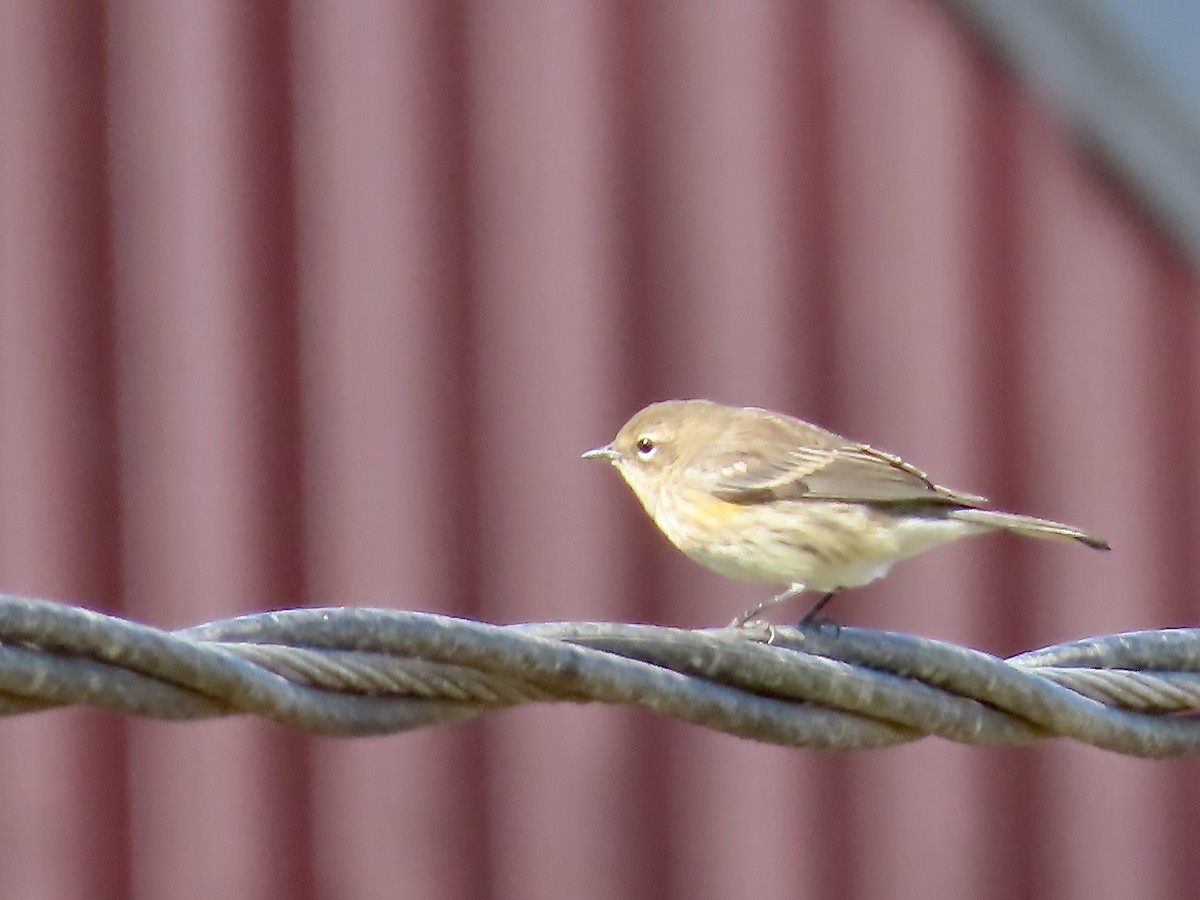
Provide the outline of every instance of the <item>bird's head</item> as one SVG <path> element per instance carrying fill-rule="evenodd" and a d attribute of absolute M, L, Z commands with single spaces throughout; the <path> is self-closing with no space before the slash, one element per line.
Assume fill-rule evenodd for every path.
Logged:
<path fill-rule="evenodd" d="M 700 446 L 712 424 L 706 413 L 717 407 L 713 402 L 701 400 L 670 400 L 653 403 L 634 414 L 618 432 L 611 442 L 583 453 L 584 459 L 606 459 L 617 469 L 647 510 L 653 515 L 663 479 L 673 469 L 677 469 L 683 448 Z"/>

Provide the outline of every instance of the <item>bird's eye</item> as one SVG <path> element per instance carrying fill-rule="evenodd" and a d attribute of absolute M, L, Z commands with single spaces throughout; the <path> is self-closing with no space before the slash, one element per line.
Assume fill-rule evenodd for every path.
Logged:
<path fill-rule="evenodd" d="M 648 457 L 653 454 L 656 446 L 653 440 L 649 437 L 643 436 L 638 439 L 635 445 L 638 454 L 643 457 Z"/>

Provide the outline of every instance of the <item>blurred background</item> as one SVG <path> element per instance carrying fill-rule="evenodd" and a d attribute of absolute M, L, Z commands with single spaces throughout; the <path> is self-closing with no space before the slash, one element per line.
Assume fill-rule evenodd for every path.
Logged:
<path fill-rule="evenodd" d="M 718 626 L 765 595 L 687 562 L 654 530 L 614 471 L 578 459 L 651 399 L 699 396 L 777 408 L 902 454 L 944 483 L 1105 534 L 1111 555 L 999 535 L 938 550 L 837 601 L 842 621 L 916 632 L 1003 654 L 1093 634 L 1197 623 L 1200 477 L 1200 201 L 1200 15 L 1171 0 L 749 0 L 401 0 L 368 2 L 0 0 L 0 590 L 73 602 L 165 628 L 296 605 L 392 606 L 504 621 L 573 619 Z M 628 710 L 548 705 L 416 733 L 364 740 L 313 740 L 256 720 L 161 725 L 79 708 L 0 721 L 0 896 L 28 898 L 261 898 L 1178 897 L 1200 883 L 1200 770 L 1193 761 L 1141 762 L 1066 743 L 991 752 L 931 739 L 888 750 L 836 755 L 753 744 Z"/>

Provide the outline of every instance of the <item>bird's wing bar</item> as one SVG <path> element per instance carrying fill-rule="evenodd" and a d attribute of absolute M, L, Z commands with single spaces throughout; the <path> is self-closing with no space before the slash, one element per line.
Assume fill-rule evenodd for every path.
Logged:
<path fill-rule="evenodd" d="M 791 446 L 768 448 L 766 452 L 742 450 L 718 461 L 708 472 L 709 489 L 720 498 L 733 503 L 754 503 L 775 500 L 817 500 L 851 502 L 898 503 L 917 501 L 976 507 L 987 502 L 985 498 L 952 490 L 933 483 L 925 473 L 896 456 L 863 444 L 844 443 L 840 446 L 826 447 Z"/>

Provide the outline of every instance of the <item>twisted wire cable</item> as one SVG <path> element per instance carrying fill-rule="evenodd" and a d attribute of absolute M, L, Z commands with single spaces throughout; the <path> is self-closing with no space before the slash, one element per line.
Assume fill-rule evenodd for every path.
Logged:
<path fill-rule="evenodd" d="M 1001 659 L 977 650 L 910 635 L 827 625 L 799 629 L 767 626 L 697 630 L 617 623 L 550 623 L 498 625 L 428 613 L 367 608 L 306 608 L 254 614 L 170 632 L 52 601 L 0 595 L 0 716 L 85 703 L 140 717 L 182 721 L 246 713 L 314 733 L 347 736 L 398 732 L 533 702 L 595 702 L 630 705 L 757 741 L 824 749 L 870 748 L 898 744 L 933 735 L 968 744 L 1006 747 L 1062 736 L 1119 753 L 1152 758 L 1200 753 L 1200 628 L 1105 635 Z"/>

